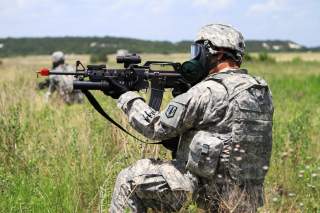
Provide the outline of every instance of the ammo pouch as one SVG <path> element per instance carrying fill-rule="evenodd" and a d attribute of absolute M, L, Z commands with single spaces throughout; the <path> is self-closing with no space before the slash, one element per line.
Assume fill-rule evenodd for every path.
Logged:
<path fill-rule="evenodd" d="M 215 175 L 219 161 L 219 157 L 222 151 L 223 147 L 223 140 L 217 137 L 213 134 L 207 131 L 199 131 L 194 135 L 193 139 L 190 144 L 189 149 L 188 162 L 187 160 L 186 169 L 198 176 L 206 178 L 211 178 Z"/>

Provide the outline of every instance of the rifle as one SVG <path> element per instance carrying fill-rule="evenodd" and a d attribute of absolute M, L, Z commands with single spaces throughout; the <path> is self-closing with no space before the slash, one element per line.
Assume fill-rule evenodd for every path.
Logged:
<path fill-rule="evenodd" d="M 135 54 L 120 56 L 116 58 L 117 63 L 125 65 L 123 69 L 119 69 L 107 68 L 106 65 L 88 65 L 86 69 L 83 64 L 79 61 L 76 62 L 76 72 L 53 72 L 46 68 L 41 69 L 38 73 L 42 76 L 57 75 L 73 75 L 76 79 L 73 83 L 73 88 L 81 90 L 85 94 L 89 101 L 100 114 L 112 123 L 131 136 L 140 141 L 144 142 L 134 136 L 117 123 L 106 113 L 104 111 L 89 90 L 98 90 L 105 91 L 112 90 L 112 85 L 107 81 L 111 79 L 125 86 L 132 91 L 136 91 L 145 90 L 151 87 L 151 93 L 148 105 L 158 111 L 160 108 L 162 102 L 164 90 L 167 88 L 175 88 L 180 89 L 181 82 L 187 86 L 186 90 L 191 87 L 184 79 L 179 72 L 181 68 L 181 64 L 179 63 L 164 61 L 147 61 L 142 65 L 138 65 L 142 62 L 140 56 Z M 170 66 L 173 70 L 169 71 L 163 70 L 153 70 L 151 65 Z"/>

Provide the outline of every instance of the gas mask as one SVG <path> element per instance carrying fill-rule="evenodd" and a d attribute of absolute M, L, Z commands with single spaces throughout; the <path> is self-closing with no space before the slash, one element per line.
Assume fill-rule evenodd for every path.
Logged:
<path fill-rule="evenodd" d="M 218 64 L 218 60 L 211 56 L 218 54 L 216 53 L 219 53 L 219 51 L 213 50 L 210 45 L 208 41 L 204 41 L 204 43 L 193 43 L 191 46 L 191 58 L 190 60 L 183 63 L 181 67 L 181 74 L 185 79 L 187 81 L 192 85 L 195 85 L 207 76 L 209 72 L 209 70 L 216 66 Z"/>

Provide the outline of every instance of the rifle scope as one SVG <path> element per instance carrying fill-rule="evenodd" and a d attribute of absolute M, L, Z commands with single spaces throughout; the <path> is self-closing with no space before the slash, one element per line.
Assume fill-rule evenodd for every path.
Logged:
<path fill-rule="evenodd" d="M 139 55 L 135 54 L 131 54 L 123 56 L 118 56 L 116 57 L 117 63 L 123 63 L 125 67 L 127 67 L 132 64 L 137 64 L 141 63 L 141 59 Z"/>

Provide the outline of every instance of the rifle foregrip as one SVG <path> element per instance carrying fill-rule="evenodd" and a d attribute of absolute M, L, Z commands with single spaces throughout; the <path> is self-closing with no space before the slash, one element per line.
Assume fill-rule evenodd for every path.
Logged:
<path fill-rule="evenodd" d="M 89 90 L 107 90 L 111 89 L 110 83 L 106 82 L 96 82 L 80 81 L 74 81 L 73 84 L 73 88 L 75 89 L 84 90 L 82 89 Z"/>
<path fill-rule="evenodd" d="M 162 102 L 164 90 L 162 89 L 157 89 L 153 88 L 152 87 L 151 92 L 149 103 L 149 106 L 153 108 L 153 109 L 158 111 L 160 108 Z"/>

